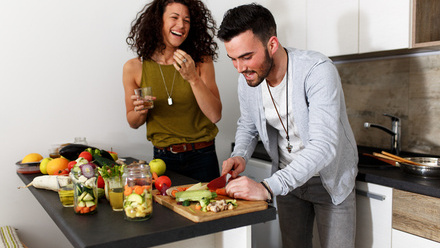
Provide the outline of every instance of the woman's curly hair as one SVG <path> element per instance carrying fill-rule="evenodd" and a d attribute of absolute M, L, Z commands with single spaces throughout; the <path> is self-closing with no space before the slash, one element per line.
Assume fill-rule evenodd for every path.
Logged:
<path fill-rule="evenodd" d="M 214 39 L 216 32 L 216 24 L 214 19 L 212 18 L 211 13 L 200 0 L 154 0 L 148 4 L 137 14 L 136 18 L 132 23 L 131 30 L 126 40 L 127 43 L 132 50 L 136 52 L 138 56 L 145 60 L 150 60 L 156 49 L 163 51 L 166 47 L 164 43 L 162 34 L 163 20 L 163 14 L 167 5 L 171 3 L 180 3 L 188 7 L 190 14 L 190 31 L 185 41 L 178 47 L 183 50 L 191 56 L 196 63 L 200 62 L 204 62 L 204 57 L 209 57 L 213 60 L 217 59 L 217 52 L 218 46 Z"/>

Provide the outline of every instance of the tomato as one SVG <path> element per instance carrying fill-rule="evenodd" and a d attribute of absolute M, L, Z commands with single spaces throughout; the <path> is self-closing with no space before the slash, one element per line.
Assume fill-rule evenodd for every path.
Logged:
<path fill-rule="evenodd" d="M 160 192 L 162 189 L 162 188 L 164 185 L 165 184 L 169 187 L 167 188 L 171 187 L 171 181 L 169 177 L 165 176 L 161 176 L 159 177 L 155 180 L 155 184 L 156 190 L 157 188 Z"/>
<path fill-rule="evenodd" d="M 70 172 L 73 167 L 74 167 L 77 162 L 75 161 L 70 161 L 68 164 L 68 171 Z"/>
<path fill-rule="evenodd" d="M 100 188 L 104 188 L 105 184 L 104 180 L 103 180 L 102 176 L 98 176 L 97 183 L 97 187 Z"/>
<path fill-rule="evenodd" d="M 69 175 L 69 173 L 68 169 L 63 169 L 65 170 L 58 170 L 57 173 L 56 171 L 54 175 Z"/>
<path fill-rule="evenodd" d="M 82 151 L 78 157 L 81 157 L 85 159 L 89 162 L 93 161 L 93 157 L 91 153 L 87 151 L 83 151 L 83 153 Z"/>

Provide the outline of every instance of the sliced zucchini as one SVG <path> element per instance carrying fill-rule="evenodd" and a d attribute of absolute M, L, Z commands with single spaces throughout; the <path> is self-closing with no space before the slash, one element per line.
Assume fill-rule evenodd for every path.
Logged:
<path fill-rule="evenodd" d="M 143 200 L 143 199 L 140 195 L 136 194 L 132 194 L 128 196 L 126 200 L 132 202 L 136 202 L 140 204 L 142 204 Z"/>

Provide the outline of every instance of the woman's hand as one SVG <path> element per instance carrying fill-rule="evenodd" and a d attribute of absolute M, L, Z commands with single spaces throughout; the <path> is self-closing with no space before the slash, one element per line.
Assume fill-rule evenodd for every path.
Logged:
<path fill-rule="evenodd" d="M 180 73 L 183 78 L 189 82 L 194 82 L 197 78 L 198 77 L 197 72 L 195 67 L 195 63 L 191 56 L 182 50 L 178 49 L 174 52 L 174 62 L 173 64 L 176 69 Z"/>
<path fill-rule="evenodd" d="M 148 113 L 148 109 L 144 109 L 144 100 L 140 99 L 135 94 L 131 96 L 132 101 L 133 99 L 133 103 L 134 109 L 133 107 L 134 112 L 138 112 L 141 115 L 146 115 Z M 152 101 L 156 100 L 156 97 L 152 96 L 151 99 Z"/>

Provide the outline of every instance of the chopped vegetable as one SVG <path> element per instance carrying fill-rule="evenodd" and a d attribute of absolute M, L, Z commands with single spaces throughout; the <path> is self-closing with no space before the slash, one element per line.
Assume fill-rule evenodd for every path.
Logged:
<path fill-rule="evenodd" d="M 200 182 L 196 184 L 195 184 L 192 186 L 186 189 L 186 191 L 199 190 L 204 190 L 208 189 L 206 184 L 202 185 L 202 183 Z"/>
<path fill-rule="evenodd" d="M 85 164 L 84 164 L 80 166 L 81 171 L 82 175 L 86 177 L 86 178 L 90 178 L 94 176 L 95 176 L 95 174 L 93 166 L 89 163 Z"/>
<path fill-rule="evenodd" d="M 208 190 L 196 190 L 190 191 L 186 190 L 188 191 L 178 192 L 176 194 L 176 201 L 178 202 L 182 202 L 186 200 L 195 201 L 199 201 L 205 198 L 208 199 L 214 198 L 217 197 L 217 194 Z"/>
<path fill-rule="evenodd" d="M 198 202 L 195 206 L 196 211 L 197 210 L 201 210 L 202 208 L 201 204 L 199 203 Z"/>
<path fill-rule="evenodd" d="M 218 188 L 220 189 L 216 189 L 215 192 L 218 194 L 216 195 L 221 195 L 228 196 L 227 192 L 226 194 L 226 189 L 224 188 Z"/>

